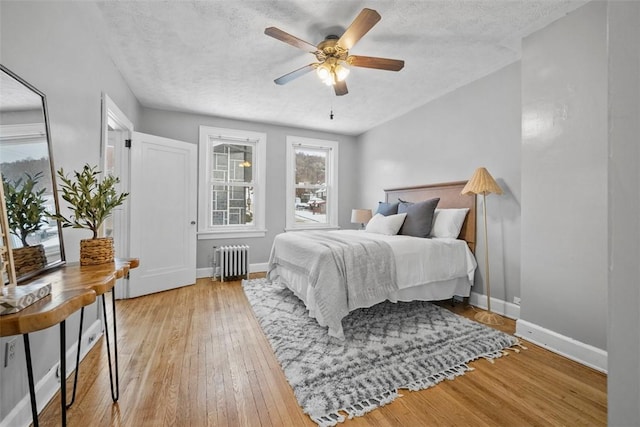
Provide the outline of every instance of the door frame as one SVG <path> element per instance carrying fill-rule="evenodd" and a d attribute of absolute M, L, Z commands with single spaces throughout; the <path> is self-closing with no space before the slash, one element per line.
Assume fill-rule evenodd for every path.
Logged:
<path fill-rule="evenodd" d="M 102 116 L 100 153 L 101 171 L 107 171 L 109 131 L 110 126 L 122 132 L 122 136 L 114 145 L 113 159 L 114 163 L 114 175 L 120 178 L 120 192 L 130 192 L 130 151 L 126 146 L 126 140 L 131 140 L 134 129 L 133 123 L 107 94 L 102 92 Z M 129 201 L 125 200 L 118 212 L 114 212 L 114 248 L 119 257 L 129 257 L 129 250 L 130 244 L 129 240 L 130 214 Z M 129 282 L 126 276 L 119 285 L 114 287 L 115 299 L 124 299 L 129 298 Z"/>

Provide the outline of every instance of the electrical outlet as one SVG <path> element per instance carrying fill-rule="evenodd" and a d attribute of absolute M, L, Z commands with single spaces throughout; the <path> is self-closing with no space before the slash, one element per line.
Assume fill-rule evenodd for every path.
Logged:
<path fill-rule="evenodd" d="M 17 338 L 13 338 L 13 339 L 7 342 L 5 348 L 5 360 L 4 367 L 7 367 L 15 360 L 16 356 L 16 352 Z"/>
<path fill-rule="evenodd" d="M 519 305 L 520 305 L 521 299 L 522 298 L 514 296 L 513 300 L 514 304 Z"/>

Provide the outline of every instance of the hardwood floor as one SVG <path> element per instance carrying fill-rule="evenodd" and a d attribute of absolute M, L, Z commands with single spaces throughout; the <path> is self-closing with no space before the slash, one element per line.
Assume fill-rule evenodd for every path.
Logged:
<path fill-rule="evenodd" d="M 75 405 L 67 412 L 69 426 L 315 426 L 298 405 L 279 365 L 251 310 L 238 281 L 222 283 L 199 278 L 196 285 L 145 297 L 117 302 L 120 370 L 120 399 L 116 405 L 111 402 L 104 338 L 94 347 L 81 364 L 78 395 Z M 605 375 L 526 342 L 527 349 L 496 360 L 494 364 L 483 359 L 470 363 L 475 371 L 429 389 L 417 392 L 401 391 L 403 397 L 362 417 L 347 421 L 343 426 L 414 426 L 437 425 L 465 426 L 606 425 L 607 401 Z M 55 426 L 60 424 L 58 395 L 42 412 L 40 425 Z M 452 310 L 471 318 L 475 309 L 458 304 Z M 515 322 L 508 319 L 503 331 L 513 334 Z"/>

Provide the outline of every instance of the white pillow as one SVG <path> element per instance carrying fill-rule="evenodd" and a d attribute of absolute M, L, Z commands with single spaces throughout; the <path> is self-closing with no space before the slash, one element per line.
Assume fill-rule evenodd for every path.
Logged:
<path fill-rule="evenodd" d="M 440 209 L 436 208 L 434 215 L 434 220 L 431 232 L 430 237 L 445 238 L 452 238 L 456 239 L 459 235 L 466 216 L 469 210 L 468 208 L 452 209 Z"/>
<path fill-rule="evenodd" d="M 402 226 L 406 216 L 406 213 L 385 216 L 378 213 L 367 223 L 365 231 L 367 232 L 388 235 L 396 235 Z"/>

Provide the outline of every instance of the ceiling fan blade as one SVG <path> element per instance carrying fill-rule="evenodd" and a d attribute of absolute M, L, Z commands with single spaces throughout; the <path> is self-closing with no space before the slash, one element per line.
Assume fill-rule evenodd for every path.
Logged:
<path fill-rule="evenodd" d="M 317 64 L 312 63 L 282 76 L 274 80 L 275 83 L 279 85 L 283 85 L 307 73 L 311 71 L 315 68 Z"/>
<path fill-rule="evenodd" d="M 267 35 L 284 42 L 289 44 L 297 48 L 313 53 L 318 50 L 316 46 L 309 43 L 296 37 L 281 30 L 275 27 L 267 27 L 264 32 Z"/>
<path fill-rule="evenodd" d="M 348 92 L 345 80 L 341 81 L 338 81 L 333 85 L 336 96 L 339 96 L 346 95 Z"/>
<path fill-rule="evenodd" d="M 380 21 L 381 17 L 376 10 L 364 8 L 351 24 L 340 38 L 336 44 L 346 50 L 350 50 L 376 23 Z"/>
<path fill-rule="evenodd" d="M 364 56 L 349 56 L 348 61 L 347 61 L 351 66 L 377 69 L 393 71 L 400 71 L 404 66 L 404 61 L 402 60 Z"/>

